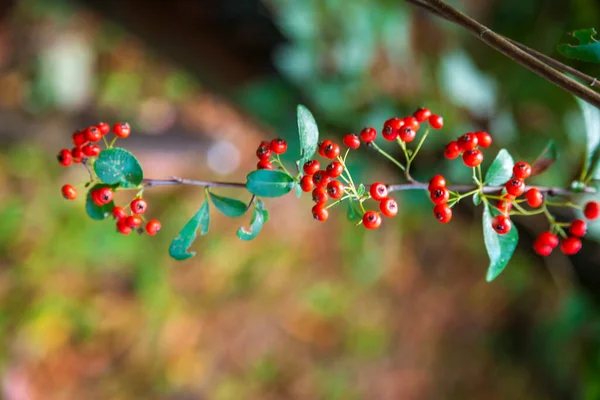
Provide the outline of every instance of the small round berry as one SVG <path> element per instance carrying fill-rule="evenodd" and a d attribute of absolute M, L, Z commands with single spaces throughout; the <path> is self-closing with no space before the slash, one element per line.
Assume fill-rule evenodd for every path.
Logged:
<path fill-rule="evenodd" d="M 527 203 L 530 207 L 535 208 L 536 208 L 540 207 L 544 200 L 544 198 L 542 194 L 539 190 L 535 188 L 530 188 L 525 194 L 526 200 L 527 198 Z"/>
<path fill-rule="evenodd" d="M 452 218 L 452 210 L 447 204 L 443 203 L 444 204 L 439 204 L 434 207 L 433 210 L 434 217 L 441 223 L 445 224 L 449 222 Z"/>
<path fill-rule="evenodd" d="M 369 191 L 372 199 L 379 201 L 383 200 L 388 194 L 387 186 L 384 184 L 380 182 L 374 182 L 370 187 Z"/>
<path fill-rule="evenodd" d="M 482 148 L 488 148 L 492 143 L 492 138 L 490 134 L 486 132 L 481 131 L 474 133 L 477 137 L 478 141 L 478 145 Z"/>
<path fill-rule="evenodd" d="M 332 178 L 336 178 L 340 176 L 343 172 L 344 171 L 344 167 L 342 163 L 338 161 L 333 161 L 326 167 L 326 171 L 328 175 Z"/>
<path fill-rule="evenodd" d="M 57 156 L 58 163 L 65 167 L 71 165 L 73 161 L 73 157 L 71 151 L 67 149 L 62 149 Z"/>
<path fill-rule="evenodd" d="M 320 170 L 320 164 L 318 160 L 309 160 L 304 164 L 303 168 L 304 172 L 308 175 L 313 175 L 318 171 Z"/>
<path fill-rule="evenodd" d="M 404 123 L 405 123 L 403 119 L 398 118 L 394 117 L 387 120 L 384 124 L 382 130 L 382 135 L 385 140 L 391 141 L 395 140 L 398 136 L 399 130 L 403 127 Z"/>
<path fill-rule="evenodd" d="M 404 126 L 409 128 L 415 131 L 418 131 L 420 127 L 420 123 L 419 122 L 415 117 L 412 116 L 408 116 L 404 118 Z"/>
<path fill-rule="evenodd" d="M 278 154 L 280 155 L 285 153 L 286 152 L 288 147 L 287 143 L 284 139 L 278 138 L 274 138 L 270 143 L 270 148 L 273 153 Z"/>
<path fill-rule="evenodd" d="M 300 183 L 300 185 L 303 192 L 309 192 L 313 190 L 314 186 L 312 175 L 305 175 L 301 178 Z"/>
<path fill-rule="evenodd" d="M 117 206 L 115 206 L 112 211 L 112 213 L 113 217 L 117 220 L 119 220 L 123 219 L 127 217 L 127 213 L 125 209 L 121 207 Z"/>
<path fill-rule="evenodd" d="M 259 146 L 256 151 L 256 154 L 260 161 L 261 160 L 268 160 L 271 156 L 272 152 L 269 146 L 269 142 L 262 142 Z"/>
<path fill-rule="evenodd" d="M 77 131 L 72 134 L 73 143 L 76 147 L 80 147 L 84 145 L 87 142 L 86 137 L 84 132 L 80 131 Z"/>
<path fill-rule="evenodd" d="M 374 141 L 375 140 L 377 135 L 377 131 L 374 128 L 370 127 L 365 127 L 360 133 L 360 137 L 365 143 L 369 143 Z"/>
<path fill-rule="evenodd" d="M 585 234 L 587 230 L 587 225 L 585 221 L 580 219 L 578 219 L 573 221 L 570 227 L 570 233 L 574 236 L 579 237 L 583 237 Z"/>
<path fill-rule="evenodd" d="M 77 196 L 77 192 L 75 188 L 71 185 L 67 184 L 63 186 L 62 185 L 61 192 L 62 194 L 65 199 L 70 200 L 74 200 Z"/>
<path fill-rule="evenodd" d="M 498 210 L 504 214 L 508 214 L 512 208 L 513 206 L 512 200 L 498 200 L 496 207 Z"/>
<path fill-rule="evenodd" d="M 113 199 L 113 192 L 110 188 L 106 187 L 98 189 L 97 199 L 104 205 L 110 203 Z"/>
<path fill-rule="evenodd" d="M 127 138 L 130 134 L 131 130 L 129 124 L 125 122 L 118 122 L 120 123 L 116 123 L 113 127 L 113 132 L 117 137 L 122 138 Z"/>
<path fill-rule="evenodd" d="M 139 227 L 142 223 L 142 219 L 138 216 L 136 215 L 132 215 L 134 216 L 129 216 L 124 219 L 126 225 L 130 227 L 131 228 L 135 228 Z"/>
<path fill-rule="evenodd" d="M 318 187 L 313 190 L 312 195 L 312 201 L 318 204 L 323 204 L 327 202 L 328 198 L 327 189 L 324 187 Z"/>
<path fill-rule="evenodd" d="M 381 224 L 382 220 L 380 215 L 377 212 L 373 211 L 367 211 L 363 216 L 362 222 L 365 227 L 365 228 L 373 230 L 379 228 Z"/>
<path fill-rule="evenodd" d="M 525 189 L 525 185 L 524 181 L 518 178 L 511 178 L 505 185 L 505 186 L 507 193 L 513 196 L 518 197 L 524 193 Z"/>
<path fill-rule="evenodd" d="M 266 160 L 260 160 L 257 164 L 257 169 L 261 170 L 263 169 L 272 170 L 273 168 L 273 167 L 272 163 Z"/>
<path fill-rule="evenodd" d="M 84 156 L 82 149 L 83 148 L 78 147 L 74 147 L 71 151 L 72 157 L 72 161 L 75 163 L 81 163 Z"/>
<path fill-rule="evenodd" d="M 593 220 L 597 219 L 600 214 L 600 205 L 598 202 L 594 201 L 590 201 L 585 205 L 584 209 L 584 213 L 585 217 L 589 220 Z"/>
<path fill-rule="evenodd" d="M 322 170 L 318 170 L 312 177 L 313 179 L 313 183 L 314 183 L 316 187 L 326 187 L 330 180 L 330 178 L 326 171 Z"/>
<path fill-rule="evenodd" d="M 428 120 L 428 119 L 431 115 L 431 111 L 427 108 L 418 108 L 413 114 L 413 115 L 419 123 L 421 123 Z"/>
<path fill-rule="evenodd" d="M 150 220 L 146 225 L 146 231 L 148 235 L 153 236 L 157 234 L 160 230 L 161 229 L 161 225 L 160 221 L 156 220 Z"/>
<path fill-rule="evenodd" d="M 460 150 L 464 152 L 472 149 L 476 148 L 478 144 L 478 140 L 477 135 L 471 132 L 467 133 L 466 133 L 459 137 L 457 141 Z"/>
<path fill-rule="evenodd" d="M 128 235 L 132 232 L 132 228 L 126 224 L 126 218 L 125 218 L 117 221 L 116 227 L 118 232 L 124 235 Z"/>
<path fill-rule="evenodd" d="M 390 197 L 385 197 L 379 204 L 380 211 L 381 211 L 384 216 L 389 217 L 394 217 L 398 212 L 398 205 L 396 201 L 394 199 Z"/>
<path fill-rule="evenodd" d="M 91 193 L 91 198 L 95 205 L 99 207 L 101 207 L 105 205 L 105 203 L 99 198 L 100 191 L 98 188 L 97 190 L 93 190 Z"/>
<path fill-rule="evenodd" d="M 96 125 L 96 126 L 100 131 L 102 135 L 105 135 L 110 132 L 110 126 L 108 123 L 104 122 L 101 122 Z"/>
<path fill-rule="evenodd" d="M 510 219 L 506 216 L 502 214 L 494 217 L 491 222 L 492 226 L 492 227 L 499 235 L 503 235 L 509 233 L 512 227 L 512 223 Z"/>
<path fill-rule="evenodd" d="M 538 237 L 537 239 L 541 244 L 550 246 L 551 248 L 555 248 L 559 245 L 559 241 L 558 237 L 550 232 L 542 232 Z"/>
<path fill-rule="evenodd" d="M 431 201 L 435 204 L 440 204 L 447 203 L 447 202 L 449 198 L 449 191 L 444 187 L 434 187 L 430 192 L 430 197 Z"/>
<path fill-rule="evenodd" d="M 459 146 L 457 142 L 458 141 L 452 141 L 446 145 L 444 152 L 444 156 L 448 159 L 453 160 L 451 159 L 456 159 L 461 153 Z"/>
<path fill-rule="evenodd" d="M 533 246 L 534 251 L 539 255 L 544 257 L 549 256 L 552 252 L 553 248 L 547 244 L 545 244 L 538 239 L 534 241 Z"/>
<path fill-rule="evenodd" d="M 354 134 L 348 134 L 344 136 L 343 141 L 344 145 L 352 149 L 358 149 L 360 146 L 360 140 L 358 136 Z"/>
<path fill-rule="evenodd" d="M 323 222 L 327 220 L 328 218 L 328 211 L 322 203 L 320 203 L 315 205 L 312 209 L 312 214 L 314 219 L 318 221 Z"/>
<path fill-rule="evenodd" d="M 428 119 L 430 126 L 434 129 L 438 130 L 442 128 L 444 123 L 443 124 L 443 119 L 442 117 L 438 115 L 432 114 Z"/>
<path fill-rule="evenodd" d="M 441 175 L 437 175 L 433 176 L 429 182 L 428 189 L 430 191 L 434 188 L 440 187 L 444 187 L 446 186 L 446 182 L 445 178 Z"/>
<path fill-rule="evenodd" d="M 325 148 L 331 144 L 334 143 L 330 140 L 325 140 L 318 143 L 318 152 L 320 156 L 325 157 Z"/>
<path fill-rule="evenodd" d="M 324 153 L 326 158 L 330 159 L 334 159 L 339 156 L 340 152 L 340 148 L 338 144 L 335 143 L 331 143 L 326 146 L 325 145 Z"/>
<path fill-rule="evenodd" d="M 101 148 L 97 145 L 96 145 L 89 144 L 82 147 L 82 151 L 85 156 L 90 157 L 94 157 L 99 155 L 101 151 Z"/>
<path fill-rule="evenodd" d="M 399 134 L 399 138 L 404 142 L 409 143 L 413 141 L 416 137 L 416 131 L 408 127 L 404 127 L 400 130 Z"/>
<path fill-rule="evenodd" d="M 338 199 L 342 197 L 344 193 L 344 187 L 343 183 L 337 180 L 333 180 L 327 184 L 327 193 L 330 197 L 334 199 Z"/>
<path fill-rule="evenodd" d="M 474 167 L 478 166 L 482 163 L 484 156 L 483 158 L 483 153 L 478 149 L 472 149 L 465 151 L 463 154 L 463 161 L 466 166 L 470 167 Z"/>
<path fill-rule="evenodd" d="M 144 199 L 140 198 L 137 198 L 132 201 L 130 205 L 131 211 L 135 214 L 143 214 L 146 212 L 147 208 L 147 203 Z"/>
<path fill-rule="evenodd" d="M 85 137 L 87 141 L 92 142 L 96 142 L 102 139 L 102 134 L 100 130 L 95 126 L 89 126 L 85 131 Z"/>
<path fill-rule="evenodd" d="M 582 244 L 580 239 L 575 237 L 569 237 L 565 239 L 560 243 L 560 248 L 563 253 L 567 255 L 573 255 L 580 251 L 582 247 Z"/>
<path fill-rule="evenodd" d="M 531 174 L 531 165 L 526 162 L 521 161 L 516 163 L 513 168 L 513 173 L 514 177 L 521 179 L 527 179 Z"/>

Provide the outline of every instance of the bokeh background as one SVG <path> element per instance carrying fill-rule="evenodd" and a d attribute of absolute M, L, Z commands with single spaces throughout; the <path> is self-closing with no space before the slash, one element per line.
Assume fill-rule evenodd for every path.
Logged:
<path fill-rule="evenodd" d="M 516 158 L 532 161 L 551 138 L 559 144 L 561 159 L 535 183 L 566 185 L 578 172 L 586 134 L 574 98 L 496 53 L 468 34 L 397 0 L 18 0 L 3 0 L 0 4 L 0 381 L 3 399 L 600 399 L 600 337 L 600 251 L 593 231 L 580 254 L 570 259 L 558 253 L 542 260 L 531 252 L 532 239 L 546 227 L 543 217 L 517 221 L 522 240 L 511 264 L 494 283 L 485 283 L 487 261 L 481 233 L 480 210 L 463 201 L 448 227 L 435 223 L 425 193 L 397 194 L 402 213 L 375 233 L 351 227 L 340 210 L 323 226 L 310 219 L 310 199 L 291 196 L 265 202 L 272 218 L 253 242 L 239 241 L 234 232 L 250 218 L 228 219 L 213 212 L 210 233 L 195 242 L 196 258 L 181 263 L 168 258 L 169 242 L 203 201 L 201 189 L 160 187 L 147 191 L 151 215 L 164 221 L 158 237 L 116 235 L 113 223 L 87 219 L 82 201 L 65 202 L 60 195 L 60 185 L 85 181 L 84 169 L 59 167 L 54 157 L 59 148 L 68 147 L 72 131 L 99 121 L 129 121 L 134 132 L 124 145 L 138 156 L 148 178 L 182 177 L 241 181 L 255 165 L 254 151 L 259 141 L 279 135 L 290 141 L 291 153 L 297 152 L 295 106 L 303 102 L 314 112 L 323 136 L 337 138 L 425 105 L 445 116 L 446 128 L 432 136 L 414 172 L 422 181 L 441 171 L 455 183 L 468 178 L 468 169 L 442 159 L 441 146 L 465 130 L 488 129 L 496 138 L 486 163 L 500 147 L 508 147 Z M 595 0 L 465 0 L 452 2 L 497 31 L 556 58 L 555 46 L 570 30 L 594 26 L 600 19 L 600 7 Z M 354 172 L 364 181 L 402 181 L 390 164 L 362 150 L 354 159 Z M 597 77 L 597 65 L 572 64 Z M 247 194 L 222 191 L 247 200 Z"/>

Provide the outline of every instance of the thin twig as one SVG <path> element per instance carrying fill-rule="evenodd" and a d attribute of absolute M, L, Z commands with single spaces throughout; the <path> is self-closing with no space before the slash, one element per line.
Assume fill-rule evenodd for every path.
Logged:
<path fill-rule="evenodd" d="M 185 179 L 176 177 L 172 177 L 169 179 L 143 179 L 142 185 L 149 187 L 155 186 L 176 185 L 187 185 L 207 187 L 219 187 L 242 188 L 246 188 L 246 184 L 239 182 L 229 182 L 207 181 L 201 181 L 197 180 Z"/>

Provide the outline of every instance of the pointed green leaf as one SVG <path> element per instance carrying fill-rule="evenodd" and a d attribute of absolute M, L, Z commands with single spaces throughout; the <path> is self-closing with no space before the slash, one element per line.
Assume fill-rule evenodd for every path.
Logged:
<path fill-rule="evenodd" d="M 233 218 L 239 217 L 244 215 L 247 210 L 248 206 L 243 202 L 239 200 L 220 196 L 210 192 L 209 193 L 212 201 L 215 206 L 220 212 L 226 216 Z"/>
<path fill-rule="evenodd" d="M 478 192 L 474 194 L 472 199 L 475 206 L 479 206 L 481 203 L 481 196 L 479 192 Z"/>
<path fill-rule="evenodd" d="M 196 238 L 198 229 L 200 229 L 200 235 L 204 235 L 208 233 L 210 220 L 209 203 L 208 199 L 205 199 L 204 203 L 198 211 L 186 224 L 181 230 L 176 238 L 172 242 L 169 249 L 169 253 L 171 257 L 177 260 L 185 260 L 192 257 L 197 253 L 187 251 Z"/>
<path fill-rule="evenodd" d="M 124 188 L 134 188 L 141 184 L 143 179 L 143 171 L 137 159 L 129 152 L 121 148 L 111 148 L 101 152 L 94 164 L 94 170 L 102 182 L 109 184 L 118 184 Z"/>
<path fill-rule="evenodd" d="M 288 193 L 294 187 L 294 179 L 288 174 L 282 171 L 270 170 L 256 170 L 248 174 L 246 186 L 249 191 L 256 196 L 265 197 L 279 197 Z"/>
<path fill-rule="evenodd" d="M 357 202 L 356 200 L 348 199 L 347 202 L 348 206 L 347 211 L 347 219 L 351 222 L 355 223 L 360 221 L 362 218 L 361 214 L 356 210 L 355 205 Z"/>
<path fill-rule="evenodd" d="M 510 260 L 516 248 L 518 241 L 518 232 L 516 226 L 513 225 L 509 233 L 500 236 L 492 227 L 492 218 L 500 213 L 496 208 L 490 208 L 488 204 L 485 204 L 483 214 L 483 232 L 485 245 L 490 261 L 486 279 L 489 283 L 496 278 L 504 269 Z"/>
<path fill-rule="evenodd" d="M 364 184 L 360 183 L 357 189 L 357 194 L 360 198 L 361 197 L 365 194 L 366 189 L 364 185 Z"/>
<path fill-rule="evenodd" d="M 542 152 L 537 158 L 531 166 L 531 177 L 542 174 L 544 172 L 552 166 L 558 158 L 558 154 L 555 142 L 551 139 Z"/>
<path fill-rule="evenodd" d="M 600 43 L 595 39 L 596 31 L 595 29 L 591 28 L 589 29 L 584 29 L 575 31 L 569 35 L 571 35 L 580 42 L 576 45 L 570 44 L 561 44 L 557 46 L 557 49 L 560 54 L 568 58 L 575 59 L 583 61 L 596 63 L 600 62 Z"/>
<path fill-rule="evenodd" d="M 237 232 L 237 236 L 242 240 L 246 241 L 254 239 L 258 235 L 262 229 L 263 225 L 268 221 L 269 217 L 268 211 L 264 208 L 264 204 L 258 199 L 256 199 L 252 218 L 250 224 L 250 229 L 248 232 L 244 227 L 240 227 Z"/>
<path fill-rule="evenodd" d="M 495 159 L 488 169 L 484 179 L 484 183 L 490 186 L 495 186 L 502 185 L 508 181 L 512 176 L 513 172 L 512 170 L 514 166 L 514 161 L 512 157 L 506 149 L 501 149 L 498 153 Z"/>
<path fill-rule="evenodd" d="M 109 187 L 114 188 L 114 185 L 101 184 L 97 184 L 90 188 L 86 197 L 86 212 L 92 219 L 97 220 L 103 220 L 111 216 L 113 208 L 115 207 L 114 201 L 102 206 L 96 205 L 92 199 L 91 195 L 92 191 L 100 189 L 105 187 Z"/>
<path fill-rule="evenodd" d="M 598 162 L 600 158 L 600 110 L 588 103 L 578 98 L 576 98 L 578 104 L 583 114 L 586 133 L 586 154 L 582 171 L 580 177 L 582 181 L 587 181 L 590 179 L 600 179 L 600 175 L 598 172 Z"/>
<path fill-rule="evenodd" d="M 303 166 L 305 162 L 311 159 L 316 151 L 319 139 L 319 134 L 316 122 L 311 112 L 303 105 L 298 105 L 297 110 L 297 119 L 299 134 L 299 138 L 301 150 L 299 165 Z"/>

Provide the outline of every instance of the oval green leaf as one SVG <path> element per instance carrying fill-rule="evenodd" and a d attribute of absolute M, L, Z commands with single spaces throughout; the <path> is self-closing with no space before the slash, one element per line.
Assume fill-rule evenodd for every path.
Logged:
<path fill-rule="evenodd" d="M 518 232 L 516 226 L 513 225 L 509 233 L 500 236 L 492 227 L 492 217 L 501 213 L 494 208 L 490 209 L 489 205 L 485 203 L 483 214 L 483 231 L 485 246 L 490 260 L 490 264 L 488 268 L 486 280 L 490 282 L 496 278 L 504 270 L 511 258 L 516 248 L 518 241 Z"/>
<path fill-rule="evenodd" d="M 111 216 L 113 208 L 115 207 L 114 201 L 102 206 L 96 205 L 92 199 L 91 195 L 92 191 L 100 189 L 105 187 L 109 187 L 114 188 L 114 185 L 101 184 L 97 184 L 91 187 L 87 193 L 85 206 L 88 216 L 95 220 L 103 220 Z"/>
<path fill-rule="evenodd" d="M 252 218 L 250 224 L 250 231 L 246 230 L 244 227 L 240 227 L 237 232 L 237 236 L 242 240 L 247 241 L 254 239 L 258 235 L 262 229 L 263 225 L 268 221 L 269 215 L 268 211 L 264 208 L 264 204 L 258 199 L 256 199 Z"/>
<path fill-rule="evenodd" d="M 208 233 L 210 220 L 209 200 L 205 199 L 204 203 L 198 211 L 186 224 L 181 230 L 176 238 L 172 242 L 169 249 L 169 255 L 176 260 L 185 260 L 192 257 L 197 253 L 187 251 L 196 238 L 198 229 L 200 229 L 200 235 L 204 235 Z"/>
<path fill-rule="evenodd" d="M 214 205 L 220 212 L 226 216 L 233 218 L 240 217 L 247 211 L 248 207 L 245 203 L 239 200 L 220 196 L 210 192 L 209 193 L 212 201 Z"/>
<path fill-rule="evenodd" d="M 481 198 L 481 194 L 478 192 L 474 194 L 472 198 L 473 203 L 475 206 L 479 206 L 480 205 L 482 201 Z"/>
<path fill-rule="evenodd" d="M 118 184 L 124 188 L 133 188 L 138 186 L 142 183 L 143 177 L 143 171 L 138 161 L 133 154 L 121 148 L 111 148 L 101 152 L 94 164 L 94 170 L 102 182 L 109 184 Z"/>
<path fill-rule="evenodd" d="M 313 115 L 304 105 L 298 105 L 297 110 L 297 119 L 299 134 L 299 139 L 301 150 L 299 164 L 301 167 L 307 161 L 311 159 L 316 151 L 319 139 L 319 134 L 317 124 Z"/>
<path fill-rule="evenodd" d="M 551 140 L 542 152 L 537 158 L 531 166 L 531 173 L 530 177 L 536 176 L 541 174 L 551 167 L 554 164 L 558 157 L 558 154 L 555 142 Z"/>
<path fill-rule="evenodd" d="M 495 186 L 502 185 L 508 181 L 512 177 L 514 164 L 514 161 L 512 157 L 506 149 L 501 149 L 498 153 L 495 159 L 488 169 L 484 179 L 484 183 L 490 186 Z"/>
<path fill-rule="evenodd" d="M 587 182 L 591 179 L 600 179 L 599 169 L 598 166 L 600 158 L 600 110 L 588 103 L 576 97 L 576 99 L 583 115 L 586 134 L 586 149 L 585 158 L 582 171 L 579 180 Z"/>
<path fill-rule="evenodd" d="M 346 216 L 349 221 L 353 223 L 357 223 L 358 222 L 362 219 L 362 215 L 356 210 L 355 205 L 357 202 L 356 200 L 348 199 L 347 202 L 348 206 Z"/>
<path fill-rule="evenodd" d="M 577 30 L 569 34 L 579 41 L 578 45 L 568 44 L 561 44 L 557 46 L 557 49 L 560 54 L 568 58 L 589 62 L 600 63 L 600 43 L 595 38 L 596 30 L 592 28 L 588 29 Z"/>
<path fill-rule="evenodd" d="M 249 191 L 256 196 L 265 197 L 279 197 L 284 195 L 291 191 L 294 185 L 294 179 L 288 174 L 282 171 L 270 170 L 256 170 L 248 174 L 246 186 Z"/>

